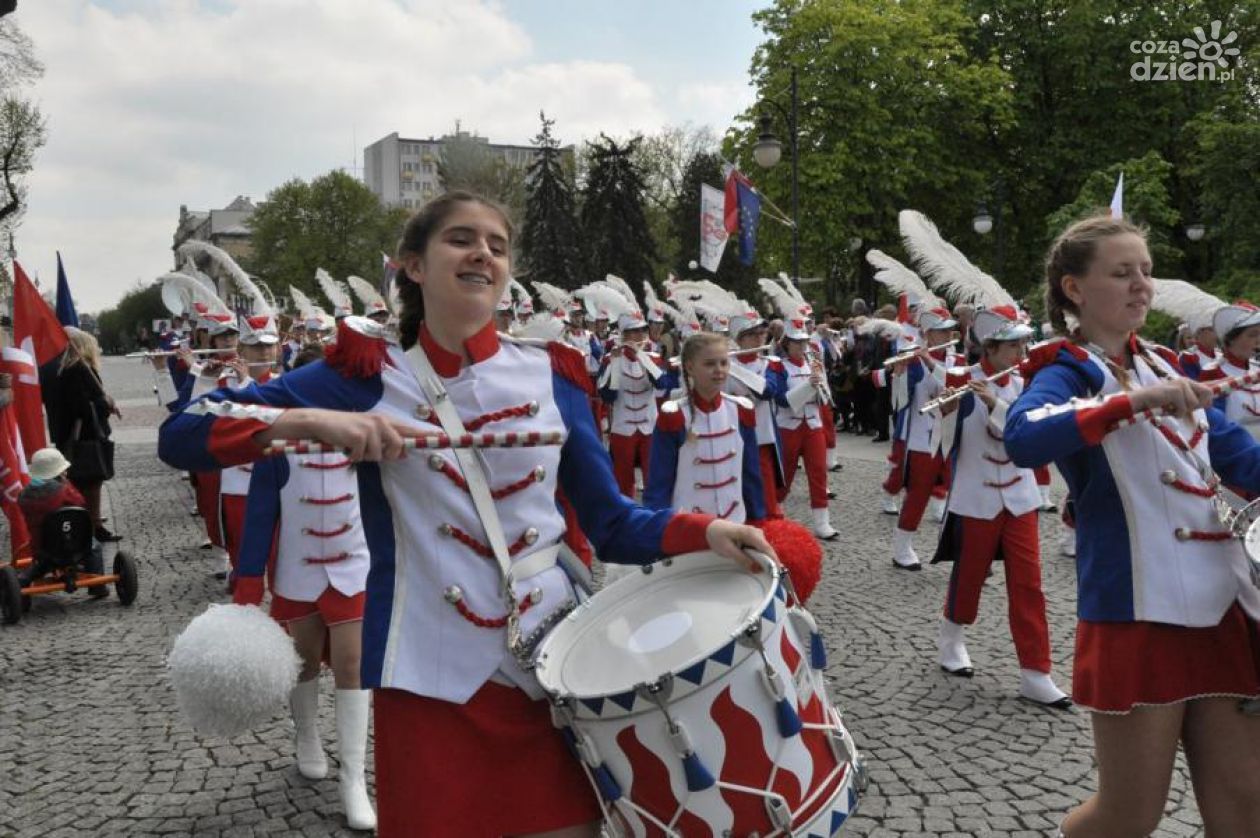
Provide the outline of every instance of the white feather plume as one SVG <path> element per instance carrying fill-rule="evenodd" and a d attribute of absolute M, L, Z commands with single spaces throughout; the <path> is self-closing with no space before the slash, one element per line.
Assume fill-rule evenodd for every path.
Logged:
<path fill-rule="evenodd" d="M 316 279 L 323 293 L 335 309 L 352 310 L 352 302 L 346 290 L 340 285 L 322 268 L 316 268 Z"/>
<path fill-rule="evenodd" d="M 1016 301 L 996 280 L 973 264 L 955 247 L 943 239 L 934 223 L 919 211 L 904 210 L 899 213 L 900 231 L 907 251 L 918 268 L 937 293 L 953 299 L 957 303 L 967 303 L 991 308 L 998 306 L 1017 306 Z"/>
<path fill-rule="evenodd" d="M 808 302 L 797 286 L 785 272 L 779 272 L 777 276 L 778 281 L 788 293 L 792 297 L 797 300 L 798 304 L 808 306 Z"/>
<path fill-rule="evenodd" d="M 532 304 L 532 297 L 527 289 L 520 281 L 513 277 L 509 277 L 509 286 L 518 305 L 522 302 L 528 301 Z"/>
<path fill-rule="evenodd" d="M 922 301 L 930 301 L 934 296 L 918 274 L 894 258 L 877 249 L 872 249 L 867 252 L 867 260 L 875 270 L 874 280 L 885 286 L 894 295 L 899 296 L 905 294 Z"/>
<path fill-rule="evenodd" d="M 224 251 L 211 243 L 195 240 L 188 240 L 180 246 L 177 253 L 191 259 L 209 274 L 223 282 L 228 287 L 234 287 L 240 293 L 250 298 L 252 305 L 251 312 L 256 315 L 272 314 L 272 309 L 266 297 L 245 271 Z"/>
<path fill-rule="evenodd" d="M 235 316 L 231 309 L 209 288 L 203 283 L 181 271 L 172 271 L 163 275 L 158 279 L 166 286 L 172 286 L 178 289 L 181 297 L 185 302 L 185 311 L 195 311 L 194 304 L 199 303 L 205 307 L 205 314 Z"/>
<path fill-rule="evenodd" d="M 218 286 L 212 278 L 198 269 L 195 262 L 191 256 L 186 256 L 180 271 L 192 277 L 203 284 L 206 288 L 217 295 L 218 293 Z"/>
<path fill-rule="evenodd" d="M 603 282 L 595 282 L 574 291 L 574 296 L 584 301 L 590 309 L 596 312 L 603 311 L 608 314 L 610 321 L 614 321 L 623 314 L 632 314 L 638 311 L 638 307 L 630 302 L 622 293 L 613 287 Z"/>
<path fill-rule="evenodd" d="M 688 322 L 689 318 L 678 308 L 660 299 L 649 281 L 644 280 L 643 284 L 645 296 L 645 301 L 650 310 L 659 310 L 672 322 L 677 326 L 683 322 Z"/>
<path fill-rule="evenodd" d="M 371 310 L 373 306 L 384 306 L 386 310 L 390 309 L 384 298 L 370 282 L 358 276 L 352 275 L 347 278 L 348 284 L 355 294 L 364 305 L 366 310 Z"/>
<path fill-rule="evenodd" d="M 511 335 L 519 338 L 549 342 L 559 340 L 563 337 L 566 327 L 565 320 L 555 317 L 549 310 L 533 316 L 526 324 L 514 323 L 511 327 Z"/>
<path fill-rule="evenodd" d="M 672 301 L 679 302 L 685 300 L 691 302 L 695 308 L 730 317 L 744 313 L 747 309 L 733 293 L 708 280 L 684 280 L 671 283 L 666 291 Z"/>
<path fill-rule="evenodd" d="M 774 279 L 760 278 L 757 283 L 765 295 L 769 298 L 779 315 L 788 318 L 798 318 L 801 304 L 799 300 Z"/>
<path fill-rule="evenodd" d="M 305 293 L 290 285 L 289 288 L 289 293 L 294 305 L 298 318 L 304 320 L 312 317 L 315 309 L 314 304 Z"/>
<path fill-rule="evenodd" d="M 547 311 L 565 311 L 572 298 L 570 293 L 554 285 L 540 281 L 531 281 L 531 285 Z"/>
<path fill-rule="evenodd" d="M 610 273 L 606 275 L 603 282 L 612 287 L 624 296 L 633 305 L 635 310 L 639 310 L 639 304 L 637 298 L 629 284 L 623 279 Z"/>
<path fill-rule="evenodd" d="M 1155 290 L 1151 305 L 1155 309 L 1180 320 L 1195 330 L 1210 326 L 1215 312 L 1227 304 L 1219 298 L 1183 280 L 1161 279 L 1153 279 Z"/>

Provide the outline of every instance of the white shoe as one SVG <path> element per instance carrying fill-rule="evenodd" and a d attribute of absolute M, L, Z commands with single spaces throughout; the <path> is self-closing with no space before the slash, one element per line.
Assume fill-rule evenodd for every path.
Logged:
<path fill-rule="evenodd" d="M 933 497 L 930 502 L 929 507 L 929 511 L 934 521 L 940 523 L 944 521 L 946 513 L 946 499 Z"/>
<path fill-rule="evenodd" d="M 823 508 L 811 509 L 811 516 L 813 520 L 813 532 L 815 536 L 821 540 L 830 541 L 838 538 L 839 534 L 831 525 L 829 517 L 829 509 L 824 506 Z"/>
<path fill-rule="evenodd" d="M 964 641 L 965 627 L 942 617 L 937 642 L 939 654 L 938 660 L 942 669 L 952 675 L 969 678 L 974 676 L 974 670 Z"/>
<path fill-rule="evenodd" d="M 840 466 L 837 448 L 831 448 L 826 450 L 826 466 L 829 471 L 836 471 L 840 469 Z"/>
<path fill-rule="evenodd" d="M 882 502 L 881 511 L 886 514 L 893 515 L 898 515 L 900 512 L 900 507 L 899 496 L 882 491 Z"/>
<path fill-rule="evenodd" d="M 1039 486 L 1039 490 L 1041 498 L 1041 502 L 1040 511 L 1049 512 L 1056 512 L 1058 509 L 1057 505 L 1052 498 L 1050 494 L 1050 485 Z"/>
<path fill-rule="evenodd" d="M 913 542 L 914 532 L 897 528 L 894 532 L 894 547 L 893 562 L 896 567 L 907 570 L 916 571 L 921 570 L 921 564 L 913 548 Z"/>
<path fill-rule="evenodd" d="M 1076 542 L 1076 531 L 1071 528 L 1066 528 L 1061 536 L 1059 549 L 1062 556 L 1070 558 L 1075 558 L 1077 553 Z"/>
<path fill-rule="evenodd" d="M 1019 692 L 1022 697 L 1039 704 L 1056 709 L 1069 709 L 1072 705 L 1071 700 L 1054 682 L 1048 673 L 1027 669 L 1020 669 L 1020 685 Z"/>
<path fill-rule="evenodd" d="M 370 692 L 366 690 L 350 689 L 337 689 L 335 707 L 338 752 L 340 767 L 338 776 L 339 792 L 348 827 L 354 830 L 374 830 L 377 825 L 377 817 L 368 794 L 364 772 L 367 738 Z"/>
<path fill-rule="evenodd" d="M 309 779 L 323 779 L 327 774 L 327 763 L 318 728 L 318 677 L 305 681 L 299 681 L 290 694 L 290 705 L 295 727 L 295 741 L 298 771 L 301 775 Z"/>

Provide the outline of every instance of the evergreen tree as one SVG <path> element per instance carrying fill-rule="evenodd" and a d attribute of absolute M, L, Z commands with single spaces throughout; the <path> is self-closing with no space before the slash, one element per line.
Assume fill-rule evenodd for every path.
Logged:
<path fill-rule="evenodd" d="M 621 145 L 601 132 L 599 139 L 587 145 L 589 167 L 582 201 L 581 226 L 587 251 L 586 261 L 591 279 L 601 279 L 609 272 L 625 278 L 634 287 L 639 287 L 641 281 L 652 277 L 654 264 L 658 258 L 644 210 L 645 183 L 643 175 L 633 156 L 642 138 L 636 137 Z"/>
<path fill-rule="evenodd" d="M 689 264 L 698 260 L 700 251 L 700 187 L 705 184 L 721 189 L 723 185 L 720 156 L 711 152 L 698 152 L 688 160 L 682 174 L 678 198 L 671 211 L 671 236 L 678 246 L 678 253 L 670 269 L 680 278 L 702 277 L 708 278 L 744 299 L 757 304 L 759 293 L 756 284 L 757 272 L 739 262 L 736 241 L 728 242 L 716 274 L 712 275 L 702 269 L 692 269 Z"/>
<path fill-rule="evenodd" d="M 524 221 L 521 238 L 521 255 L 531 279 L 547 282 L 566 289 L 573 289 L 584 283 L 580 237 L 577 226 L 572 185 L 563 165 L 563 155 L 558 141 L 551 132 L 554 122 L 540 112 L 541 130 L 533 141 L 540 151 L 526 171 Z"/>

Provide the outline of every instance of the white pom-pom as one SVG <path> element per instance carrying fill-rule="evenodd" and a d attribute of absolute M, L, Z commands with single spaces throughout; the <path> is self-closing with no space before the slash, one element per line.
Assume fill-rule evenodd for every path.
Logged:
<path fill-rule="evenodd" d="M 167 661 L 170 677 L 181 711 L 194 729 L 200 734 L 228 737 L 250 730 L 271 719 L 286 702 L 297 681 L 301 664 L 292 640 L 282 627 L 256 606 L 211 605 L 206 611 L 192 620 L 175 641 Z"/>

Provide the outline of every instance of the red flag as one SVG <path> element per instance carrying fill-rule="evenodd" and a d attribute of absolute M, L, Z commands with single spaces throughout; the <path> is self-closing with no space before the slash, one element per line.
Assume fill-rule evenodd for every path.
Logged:
<path fill-rule="evenodd" d="M 740 213 L 738 187 L 741 182 L 750 189 L 752 184 L 746 177 L 735 168 L 731 168 L 725 183 L 724 206 L 724 226 L 728 234 L 735 235 L 740 231 Z"/>
<path fill-rule="evenodd" d="M 38 374 L 33 357 L 28 353 L 15 347 L 4 347 L 0 352 L 0 371 L 12 375 L 13 409 L 23 450 L 28 458 L 40 449 L 49 446 L 42 407 L 42 398 Z"/>
<path fill-rule="evenodd" d="M 62 326 L 53 312 L 42 298 L 19 264 L 13 261 L 14 275 L 13 328 L 14 341 L 17 346 L 36 358 L 37 365 L 41 366 L 59 355 L 67 347 L 68 339 Z"/>
<path fill-rule="evenodd" d="M 29 536 L 24 516 L 16 500 L 29 481 L 24 460 L 20 451 L 20 441 L 17 435 L 17 426 L 12 405 L 0 409 L 0 509 L 9 520 L 11 543 L 11 556 L 16 557 L 28 554 Z"/>

